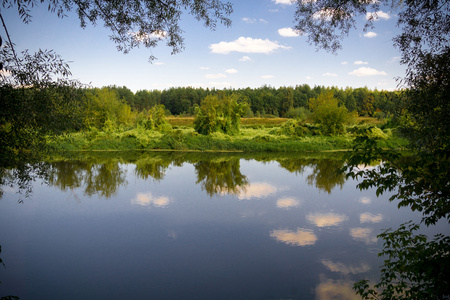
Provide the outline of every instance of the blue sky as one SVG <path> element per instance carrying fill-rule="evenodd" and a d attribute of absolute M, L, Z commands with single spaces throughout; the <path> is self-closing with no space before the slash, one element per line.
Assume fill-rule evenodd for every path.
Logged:
<path fill-rule="evenodd" d="M 392 39 L 398 32 L 396 15 L 387 8 L 378 13 L 379 17 L 369 34 L 363 31 L 365 16 L 357 17 L 361 25 L 342 42 L 343 49 L 334 55 L 309 44 L 305 35 L 297 35 L 289 28 L 293 28 L 295 5 L 289 5 L 290 0 L 260 0 L 240 1 L 234 0 L 233 4 L 232 25 L 229 29 L 218 24 L 216 31 L 211 31 L 188 14 L 184 14 L 180 24 L 184 32 L 186 50 L 171 56 L 171 50 L 162 42 L 155 48 L 149 49 L 142 47 L 126 54 L 116 51 L 116 45 L 108 37 L 109 31 L 100 24 L 81 29 L 77 15 L 71 14 L 61 20 L 54 14 L 47 12 L 46 7 L 32 8 L 32 23 L 24 24 L 18 18 L 17 9 L 1 10 L 17 50 L 53 49 L 70 63 L 73 78 L 96 87 L 111 85 L 125 86 L 134 91 L 145 89 L 149 90 L 185 86 L 209 88 L 256 88 L 266 85 L 275 87 L 308 84 L 312 87 L 317 85 L 358 88 L 366 86 L 371 89 L 390 90 L 397 88 L 396 78 L 404 76 L 404 68 L 399 61 L 400 52 L 392 46 Z M 152 63 L 147 62 L 150 55 L 157 56 L 157 60 Z"/>

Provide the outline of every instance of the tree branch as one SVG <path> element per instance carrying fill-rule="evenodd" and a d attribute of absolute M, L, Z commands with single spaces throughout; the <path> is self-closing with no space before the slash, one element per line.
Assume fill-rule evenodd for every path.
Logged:
<path fill-rule="evenodd" d="M 17 65 L 18 70 L 20 71 L 20 64 L 18 59 L 12 42 L 8 31 L 4 20 L 2 15 L 0 12 L 0 18 L 9 42 L 9 44 L 11 48 L 14 58 L 15 61 Z"/>

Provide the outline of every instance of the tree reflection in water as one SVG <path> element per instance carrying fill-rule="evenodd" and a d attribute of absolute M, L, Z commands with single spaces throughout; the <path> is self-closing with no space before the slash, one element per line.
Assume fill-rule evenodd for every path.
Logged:
<path fill-rule="evenodd" d="M 144 179 L 152 178 L 157 181 L 164 179 L 166 171 L 171 165 L 180 166 L 186 163 L 192 164 L 195 168 L 197 179 L 196 183 L 201 185 L 202 189 L 210 196 L 227 194 L 236 195 L 246 191 L 249 186 L 247 176 L 241 173 L 240 166 L 241 159 L 254 159 L 260 161 L 276 161 L 285 169 L 292 173 L 301 174 L 305 172 L 311 172 L 307 177 L 307 183 L 329 193 L 336 186 L 342 187 L 345 181 L 345 176 L 336 172 L 344 163 L 340 156 L 329 155 L 324 158 L 324 154 L 312 156 L 285 154 L 253 154 L 229 153 L 225 154 L 215 153 L 167 153 L 163 152 L 151 153 L 132 153 L 94 154 L 90 153 L 84 157 L 82 153 L 75 159 L 60 158 L 44 163 L 29 165 L 25 168 L 1 171 L 0 185 L 14 187 L 20 192 L 27 195 L 31 193 L 31 183 L 38 178 L 51 186 L 55 186 L 63 190 L 79 188 L 83 188 L 85 194 L 90 196 L 96 194 L 108 198 L 116 194 L 119 187 L 126 184 L 126 164 L 134 164 L 137 177 Z"/>
<path fill-rule="evenodd" d="M 337 186 L 341 188 L 345 182 L 345 175 L 337 172 L 343 167 L 344 163 L 342 156 L 338 155 L 339 156 L 316 159 L 306 158 L 289 158 L 277 160 L 280 164 L 280 166 L 292 173 L 301 174 L 308 170 L 309 167 L 312 170 L 307 177 L 307 182 L 310 186 L 314 186 L 320 190 L 324 191 L 330 194 L 333 188 Z"/>
<path fill-rule="evenodd" d="M 125 171 L 117 161 L 111 161 L 113 160 L 101 163 L 95 163 L 80 161 L 69 161 L 55 162 L 51 163 L 51 167 L 48 176 L 48 181 L 49 185 L 58 187 L 62 190 L 80 188 L 80 187 L 84 189 L 84 194 L 90 196 L 97 194 L 102 197 L 109 198 L 113 196 L 117 193 L 119 186 L 126 185 L 125 175 Z"/>
<path fill-rule="evenodd" d="M 237 157 L 231 159 L 222 160 L 200 161 L 194 164 L 197 175 L 197 184 L 201 184 L 203 190 L 205 190 L 210 197 L 211 196 L 218 194 L 238 195 L 248 184 L 248 178 L 240 172 L 240 161 Z"/>

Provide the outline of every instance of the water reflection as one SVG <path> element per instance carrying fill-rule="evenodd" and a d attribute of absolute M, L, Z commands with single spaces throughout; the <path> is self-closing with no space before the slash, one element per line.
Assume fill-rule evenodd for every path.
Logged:
<path fill-rule="evenodd" d="M 378 223 L 382 222 L 383 218 L 382 214 L 374 214 L 367 212 L 360 214 L 360 223 Z"/>
<path fill-rule="evenodd" d="M 297 228 L 297 230 L 293 231 L 285 229 L 286 230 L 274 230 L 270 232 L 270 236 L 280 242 L 285 243 L 289 245 L 296 246 L 310 246 L 315 244 L 318 238 L 317 237 L 312 230 L 301 228 Z"/>
<path fill-rule="evenodd" d="M 172 161 L 164 159 L 160 157 L 154 157 L 150 156 L 146 157 L 140 159 L 135 162 L 135 173 L 138 178 L 146 179 L 150 177 L 151 178 L 157 181 L 159 181 L 163 179 L 166 171 L 169 167 L 171 165 Z"/>
<path fill-rule="evenodd" d="M 355 299 L 361 299 L 356 296 L 354 290 L 352 289 L 353 285 L 353 281 L 349 280 L 341 280 L 343 279 L 338 280 L 328 279 L 321 275 L 320 284 L 316 288 L 315 293 L 316 291 L 316 300 L 342 299 L 350 300 Z"/>
<path fill-rule="evenodd" d="M 297 207 L 300 205 L 300 201 L 292 197 L 285 197 L 287 198 L 282 198 L 278 199 L 276 204 L 278 208 L 288 209 L 291 208 Z"/>
<path fill-rule="evenodd" d="M 41 178 L 48 178 L 49 186 L 55 186 L 64 191 L 70 189 L 82 188 L 85 195 L 91 196 L 97 194 L 107 198 L 116 195 L 118 188 L 127 184 L 125 177 L 128 166 L 133 166 L 136 177 L 144 180 L 151 179 L 158 181 L 163 180 L 168 169 L 172 166 L 181 166 L 185 163 L 193 164 L 197 179 L 196 183 L 210 196 L 227 194 L 236 196 L 241 200 L 266 197 L 274 194 L 280 189 L 269 182 L 257 182 L 249 183 L 247 176 L 242 174 L 240 165 L 242 160 L 248 158 L 243 154 L 214 154 L 192 153 L 172 153 L 158 152 L 156 153 L 126 153 L 100 154 L 90 153 L 84 157 L 82 152 L 75 158 L 68 159 L 64 157 L 55 158 L 49 163 L 50 167 L 41 174 Z M 262 156 L 254 155 L 250 158 L 261 161 L 277 161 L 282 168 L 298 175 L 308 172 L 306 183 L 328 193 L 336 186 L 342 187 L 346 176 L 334 172 L 344 164 L 340 157 L 331 157 L 318 159 L 314 157 L 298 158 L 298 155 L 271 156 L 267 154 Z M 282 208 L 295 207 L 299 205 L 298 200 L 292 199 L 280 199 L 276 206 Z M 360 201 L 371 201 L 365 198 Z"/>
<path fill-rule="evenodd" d="M 293 173 L 302 174 L 310 168 L 313 169 L 307 177 L 307 182 L 308 184 L 326 192 L 330 193 L 333 188 L 337 186 L 342 187 L 345 181 L 345 175 L 336 172 L 343 166 L 343 160 L 341 156 L 335 153 L 332 157 L 318 159 L 298 158 L 294 158 L 278 159 L 280 166 Z"/>
<path fill-rule="evenodd" d="M 249 200 L 253 198 L 260 198 L 269 196 L 275 194 L 278 190 L 278 188 L 268 183 L 261 182 L 257 182 L 248 185 L 240 189 L 237 194 L 239 200 Z"/>
<path fill-rule="evenodd" d="M 308 214 L 306 218 L 312 224 L 318 227 L 324 227 L 337 226 L 348 219 L 348 217 L 344 215 L 340 214 L 332 213 L 316 213 L 312 214 Z"/>
<path fill-rule="evenodd" d="M 81 187 L 84 188 L 84 194 L 90 196 L 97 194 L 108 199 L 117 193 L 118 188 L 122 185 L 126 185 L 125 171 L 118 162 L 111 160 L 103 163 L 98 163 L 78 161 L 63 161 L 51 163 L 51 167 L 48 174 L 48 181 L 49 185 L 58 187 L 62 190 L 72 189 Z"/>
<path fill-rule="evenodd" d="M 168 206 L 171 202 L 169 198 L 165 196 L 158 197 L 154 197 L 150 192 L 146 193 L 139 193 L 136 197 L 131 200 L 131 203 L 143 206 L 145 206 L 164 207 Z"/>
<path fill-rule="evenodd" d="M 354 240 L 359 241 L 361 241 L 367 244 L 377 243 L 377 238 L 375 232 L 374 234 L 373 229 L 369 228 L 355 227 L 357 228 L 351 228 L 350 230 L 350 234 Z"/>
<path fill-rule="evenodd" d="M 224 158 L 213 160 L 208 160 L 200 161 L 194 164 L 197 175 L 197 184 L 201 184 L 203 190 L 205 190 L 210 197 L 217 194 L 224 194 L 237 195 L 246 190 L 248 183 L 247 177 L 240 172 L 240 160 L 237 158 L 228 159 Z"/>
<path fill-rule="evenodd" d="M 371 204 L 372 201 L 371 200 L 369 197 L 364 196 L 360 198 L 359 197 L 359 202 L 363 204 L 367 205 Z"/>
<path fill-rule="evenodd" d="M 376 235 L 382 226 L 390 226 L 391 216 L 389 210 L 371 210 L 380 206 L 374 192 L 366 191 L 362 197 L 353 189 L 356 183 L 351 181 L 343 187 L 344 177 L 335 178 L 331 169 L 343 165 L 338 158 L 326 157 L 324 161 L 315 156 L 300 158 L 296 155 L 273 156 L 267 153 L 258 155 L 191 153 L 128 153 L 107 158 L 105 154 L 90 153 L 88 157 L 81 156 L 68 162 L 61 158 L 50 163 L 48 175 L 50 187 L 39 185 L 36 199 L 18 210 L 7 201 L 0 201 L 0 225 L 3 243 L 13 249 L 8 253 L 19 253 L 18 257 L 8 256 L 8 261 L 26 260 L 26 266 L 6 271 L 20 279 L 7 284 L 12 287 L 31 269 L 32 279 L 21 292 L 26 299 L 45 299 L 45 291 L 50 290 L 61 299 L 82 299 L 94 295 L 110 299 L 125 298 L 180 299 L 229 299 L 352 299 L 355 293 L 351 288 L 357 273 L 369 278 L 376 268 L 376 254 L 368 251 L 376 247 Z M 112 197 L 112 201 L 85 201 L 75 204 L 71 201 L 60 201 L 75 192 L 81 191 L 90 196 Z M 39 259 L 23 257 L 35 252 Z M 13 193 L 7 192 L 6 198 L 11 200 Z M 59 272 L 63 262 L 66 272 Z M 83 286 L 77 291 L 73 291 L 73 286 Z M 19 226 L 6 226 L 16 221 Z M 73 292 L 72 298 L 67 296 L 68 291 Z"/>
<path fill-rule="evenodd" d="M 355 274 L 364 273 L 370 270 L 370 266 L 368 264 L 362 263 L 358 265 L 353 265 L 349 266 L 341 262 L 334 262 L 330 260 L 323 259 L 321 262 L 326 268 L 332 272 L 337 272 L 346 275 L 351 274 Z"/>

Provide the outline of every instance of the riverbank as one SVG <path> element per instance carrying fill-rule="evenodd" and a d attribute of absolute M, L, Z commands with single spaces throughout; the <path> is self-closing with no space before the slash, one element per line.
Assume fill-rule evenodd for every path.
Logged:
<path fill-rule="evenodd" d="M 220 133 L 216 133 L 206 136 L 196 133 L 188 120 L 178 119 L 171 122 L 172 129 L 162 132 L 140 128 L 124 128 L 102 131 L 94 129 L 89 131 L 79 132 L 52 138 L 48 143 L 50 150 L 59 151 L 84 151 L 107 150 L 156 150 L 209 151 L 274 152 L 297 152 L 320 151 L 330 151 L 351 149 L 355 135 L 354 127 L 348 128 L 346 134 L 331 136 L 322 135 L 313 127 L 308 131 L 300 135 L 288 132 L 283 127 L 283 123 L 278 119 L 272 119 L 268 124 L 267 120 L 259 124 L 254 120 L 250 124 L 248 120 L 241 127 L 240 133 L 236 135 L 227 135 Z M 389 130 L 384 131 L 377 129 L 379 145 L 384 148 L 402 148 L 406 142 Z"/>

